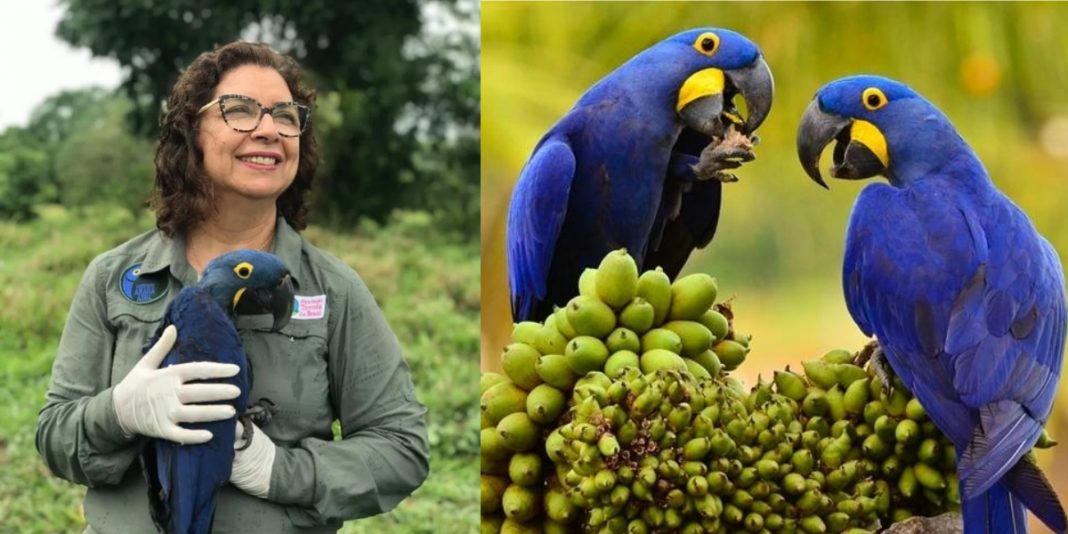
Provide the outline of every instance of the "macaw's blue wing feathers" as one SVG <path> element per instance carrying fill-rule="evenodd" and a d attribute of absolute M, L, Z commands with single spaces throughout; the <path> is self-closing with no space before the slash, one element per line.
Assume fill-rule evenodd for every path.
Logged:
<path fill-rule="evenodd" d="M 833 173 L 838 177 L 857 179 L 884 173 L 891 183 L 870 185 L 859 195 L 850 219 L 843 270 L 843 286 L 849 311 L 862 330 L 877 337 L 892 367 L 924 407 L 929 417 L 956 445 L 965 533 L 1026 532 L 1025 505 L 1056 532 L 1065 533 L 1065 513 L 1050 485 L 1026 455 L 1036 442 L 1052 409 L 1064 349 L 1066 318 L 1063 271 L 1058 257 L 1021 210 L 995 188 L 979 160 L 940 111 L 903 84 L 871 75 L 839 79 L 822 88 L 800 124 L 798 151 L 808 176 L 822 183 L 817 161 L 823 146 L 836 139 Z M 863 136 L 853 135 L 859 122 L 864 121 Z"/>
<path fill-rule="evenodd" d="M 549 270 L 566 212 L 575 168 L 575 157 L 567 143 L 551 137 L 540 145 L 524 168 L 514 190 L 508 223 L 508 241 L 509 282 L 512 289 L 512 312 L 517 321 L 529 317 L 546 302 Z"/>

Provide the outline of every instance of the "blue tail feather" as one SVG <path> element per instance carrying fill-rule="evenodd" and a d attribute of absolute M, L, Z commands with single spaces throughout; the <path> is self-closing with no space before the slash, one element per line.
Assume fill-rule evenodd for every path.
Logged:
<path fill-rule="evenodd" d="M 964 534 L 1027 534 L 1026 515 L 1026 509 L 1021 501 L 1013 496 L 1004 484 L 1000 482 L 991 486 L 989 490 L 970 499 L 965 500 L 962 504 L 962 511 L 964 523 Z"/>

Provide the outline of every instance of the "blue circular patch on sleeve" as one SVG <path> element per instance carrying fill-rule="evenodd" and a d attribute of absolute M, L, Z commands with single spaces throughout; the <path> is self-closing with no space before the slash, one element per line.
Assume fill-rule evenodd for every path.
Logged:
<path fill-rule="evenodd" d="M 147 276 L 142 277 L 140 270 L 141 263 L 129 267 L 123 272 L 120 284 L 121 292 L 126 299 L 138 304 L 147 304 L 159 300 L 167 293 L 169 286 L 169 279 L 164 272 Z"/>

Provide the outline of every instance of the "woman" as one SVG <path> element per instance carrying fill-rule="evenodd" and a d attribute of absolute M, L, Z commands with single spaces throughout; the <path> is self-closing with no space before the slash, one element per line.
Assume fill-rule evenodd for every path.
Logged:
<path fill-rule="evenodd" d="M 249 399 L 269 398 L 279 410 L 267 425 L 253 432 L 248 448 L 236 451 L 230 483 L 219 492 L 213 532 L 335 532 L 345 520 L 388 511 L 420 485 L 429 471 L 424 406 L 418 401 L 397 340 L 362 280 L 346 264 L 310 245 L 298 232 L 305 227 L 305 197 L 317 164 L 316 144 L 308 115 L 315 93 L 303 85 L 298 65 L 264 45 L 236 42 L 200 55 L 179 78 L 168 100 L 156 157 L 156 180 L 153 202 L 158 227 L 98 256 L 89 266 L 76 293 L 62 337 L 37 431 L 37 448 L 54 474 L 88 488 L 84 509 L 90 532 L 153 532 L 146 487 L 137 458 L 148 437 L 196 443 L 208 440 L 210 432 L 182 429 L 178 423 L 232 418 L 234 410 L 223 402 L 236 396 L 236 387 L 186 384 L 196 379 L 234 375 L 237 366 L 213 363 L 180 364 L 163 370 L 141 363 L 142 345 L 156 329 L 168 303 L 182 287 L 194 284 L 207 261 L 227 251 L 244 248 L 269 251 L 285 261 L 298 288 L 292 319 L 280 332 L 238 322 L 241 338 L 255 375 Z M 152 349 L 157 356 L 170 350 L 172 336 L 164 336 Z M 333 441 L 330 423 L 339 419 L 344 439 Z"/>

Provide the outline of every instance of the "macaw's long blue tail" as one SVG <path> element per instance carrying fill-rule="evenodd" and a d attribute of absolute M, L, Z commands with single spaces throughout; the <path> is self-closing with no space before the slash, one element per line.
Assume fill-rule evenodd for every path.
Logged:
<path fill-rule="evenodd" d="M 1029 457 L 1025 456 L 1005 474 L 1001 480 L 984 493 L 962 502 L 965 534 L 1001 534 L 1026 533 L 1027 509 L 1033 513 L 1056 534 L 1068 534 L 1068 520 L 1054 490 L 1040 470 Z"/>
<path fill-rule="evenodd" d="M 1026 519 L 1026 509 L 1021 501 L 1010 492 L 1004 483 L 999 482 L 983 493 L 962 503 L 962 511 L 964 526 L 964 534 L 1023 534 L 1027 532 Z"/>

